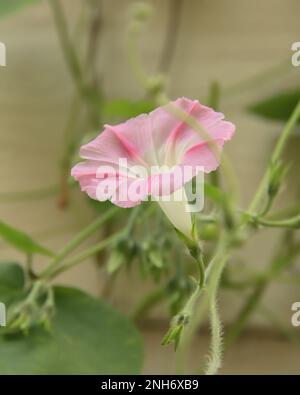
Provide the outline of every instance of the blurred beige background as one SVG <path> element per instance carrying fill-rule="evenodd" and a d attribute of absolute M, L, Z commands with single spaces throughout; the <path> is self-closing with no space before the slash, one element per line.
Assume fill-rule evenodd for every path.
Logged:
<path fill-rule="evenodd" d="M 16 191 L 25 191 L 57 185 L 59 172 L 58 164 L 62 151 L 62 133 L 67 117 L 70 100 L 74 89 L 66 68 L 57 38 L 50 9 L 46 0 L 37 5 L 28 7 L 16 14 L 0 19 L 0 40 L 7 46 L 7 68 L 0 68 L 0 218 L 26 231 L 50 248 L 58 249 L 85 223 L 90 220 L 91 213 L 81 201 L 83 196 L 74 197 L 69 211 L 58 210 L 56 197 L 30 202 L 14 202 L 1 199 L 1 195 Z M 168 88 L 169 95 L 173 98 L 184 96 L 201 99 L 206 97 L 210 83 L 215 80 L 228 87 L 256 73 L 277 65 L 291 57 L 291 43 L 300 40 L 299 20 L 300 4 L 299 0 L 213 0 L 185 0 L 177 48 L 171 69 Z M 255 88 L 238 95 L 227 95 L 222 102 L 222 110 L 237 126 L 236 136 L 228 146 L 228 152 L 234 162 L 241 184 L 243 204 L 247 203 L 254 192 L 281 127 L 278 122 L 266 122 L 246 112 L 245 105 L 279 90 L 283 87 L 294 87 L 297 73 L 300 81 L 300 69 L 290 66 L 291 70 L 281 75 L 277 83 L 264 81 Z M 129 67 L 124 46 L 124 37 L 128 20 L 128 7 L 134 1 L 124 0 L 103 0 L 103 22 L 100 45 L 99 63 L 105 91 L 109 98 L 139 98 L 144 94 Z M 154 12 L 145 32 L 141 50 L 144 62 L 149 71 L 154 71 L 162 48 L 167 20 L 168 0 L 152 0 Z M 61 282 L 72 284 L 98 295 L 105 280 L 105 273 L 98 271 L 90 261 L 72 270 L 61 278 Z M 265 264 L 277 240 L 275 231 L 263 233 L 252 239 L 240 254 L 248 262 L 257 267 Z M 289 325 L 291 304 L 300 298 L 300 290 L 289 286 L 273 285 L 266 294 L 266 302 L 275 311 L 279 312 L 284 322 Z M 123 276 L 112 299 L 113 303 L 127 312 L 132 305 L 145 291 L 145 286 L 136 279 Z M 281 200 L 280 206 L 285 206 L 299 193 L 299 138 L 295 137 L 291 143 L 290 154 L 297 162 Z M 240 303 L 225 293 L 221 301 L 225 319 L 230 320 Z M 62 0 L 70 19 L 77 14 L 79 0 Z M 23 258 L 1 244 L 0 259 Z M 265 325 L 263 317 L 255 316 L 254 324 Z M 154 316 L 163 317 L 163 311 L 157 311 Z M 133 294 L 131 285 L 133 281 L 135 285 Z M 36 264 L 43 266 L 43 259 Z M 150 360 L 148 370 L 152 369 Z"/>

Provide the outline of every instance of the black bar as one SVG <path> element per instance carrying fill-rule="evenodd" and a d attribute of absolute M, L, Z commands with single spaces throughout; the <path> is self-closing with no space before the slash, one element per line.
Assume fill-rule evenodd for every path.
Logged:
<path fill-rule="evenodd" d="M 27 391 L 31 393 L 43 393 L 45 388 L 48 391 L 59 391 L 65 388 L 68 393 L 76 392 L 77 393 L 89 394 L 100 393 L 106 391 L 130 393 L 158 391 L 173 391 L 203 392 L 205 388 L 210 391 L 228 388 L 231 392 L 235 390 L 239 393 L 243 393 L 245 390 L 258 392 L 264 385 L 268 385 L 268 390 L 274 386 L 278 390 L 286 390 L 287 385 L 296 385 L 300 383 L 299 376 L 280 375 L 274 376 L 240 376 L 205 376 L 193 375 L 178 376 L 172 375 L 168 376 L 164 375 L 116 376 L 90 376 L 86 375 L 78 376 L 53 376 L 49 375 L 45 376 L 41 375 L 35 376 L 17 376 L 0 376 L 0 392 L 4 394 L 7 390 L 12 391 L 17 390 L 23 393 Z"/>

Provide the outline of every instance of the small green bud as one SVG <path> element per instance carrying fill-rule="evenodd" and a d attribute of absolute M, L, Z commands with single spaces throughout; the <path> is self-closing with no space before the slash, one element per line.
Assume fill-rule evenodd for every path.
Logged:
<path fill-rule="evenodd" d="M 163 266 L 163 260 L 161 259 L 161 255 L 158 251 L 154 250 L 152 250 L 149 254 L 149 259 L 152 265 L 156 267 L 157 268 L 161 269 Z"/>
<path fill-rule="evenodd" d="M 122 264 L 124 261 L 124 256 L 120 250 L 119 249 L 115 249 L 111 253 L 107 263 L 107 271 L 109 274 L 113 274 L 117 272 L 122 265 Z"/>
<path fill-rule="evenodd" d="M 174 345 L 175 351 L 177 350 L 180 340 L 182 332 L 184 327 L 183 323 L 182 323 L 171 327 L 163 339 L 161 344 L 164 345 L 162 346 L 168 345 L 173 342 L 174 342 Z"/>
<path fill-rule="evenodd" d="M 201 228 L 199 232 L 200 238 L 203 240 L 209 241 L 210 240 L 216 240 L 218 237 L 219 233 L 219 229 L 217 225 L 212 223 L 210 224 L 206 224 L 203 226 Z"/>
<path fill-rule="evenodd" d="M 148 3 L 144 2 L 138 2 L 140 3 L 136 3 L 132 6 L 131 11 L 132 17 L 136 20 L 145 22 L 144 21 L 151 16 L 153 10 L 152 6 Z"/>
<path fill-rule="evenodd" d="M 149 78 L 147 84 L 147 89 L 151 94 L 156 95 L 164 90 L 165 84 L 166 84 L 166 80 L 164 76 L 160 75 L 156 75 L 154 76 Z"/>

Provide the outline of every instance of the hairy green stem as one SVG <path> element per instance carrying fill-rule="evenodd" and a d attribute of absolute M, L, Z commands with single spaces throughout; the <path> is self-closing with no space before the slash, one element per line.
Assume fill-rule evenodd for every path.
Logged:
<path fill-rule="evenodd" d="M 211 335 L 211 342 L 209 360 L 205 372 L 206 375 L 215 375 L 221 367 L 223 353 L 222 332 L 222 324 L 219 315 L 217 303 L 217 287 L 213 293 L 212 298 L 210 304 L 210 313 Z"/>
<path fill-rule="evenodd" d="M 187 365 L 187 361 L 193 340 L 198 329 L 209 308 L 211 302 L 214 295 L 217 291 L 222 273 L 228 258 L 228 253 L 225 247 L 225 242 L 221 239 L 216 253 L 209 265 L 209 270 L 206 270 L 206 276 L 208 277 L 207 284 L 201 303 L 197 306 L 189 324 L 183 334 L 180 346 L 177 353 L 176 363 L 177 367 L 177 372 L 183 374 Z"/>

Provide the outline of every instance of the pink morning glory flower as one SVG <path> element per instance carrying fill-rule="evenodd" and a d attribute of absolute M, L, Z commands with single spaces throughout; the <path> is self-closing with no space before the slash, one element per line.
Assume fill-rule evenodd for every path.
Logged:
<path fill-rule="evenodd" d="M 122 207 L 134 207 L 151 196 L 157 201 L 169 219 L 176 228 L 189 237 L 191 236 L 191 215 L 186 209 L 187 198 L 183 186 L 201 171 L 208 173 L 217 169 L 220 162 L 220 155 L 225 141 L 230 140 L 236 127 L 230 122 L 224 121 L 224 115 L 212 109 L 201 104 L 196 100 L 180 98 L 147 114 L 143 114 L 118 125 L 105 125 L 103 132 L 92 141 L 81 147 L 80 154 L 84 161 L 73 167 L 71 174 L 80 184 L 82 190 L 92 198 L 100 201 L 109 200 L 116 205 Z M 181 191 L 181 199 L 171 199 L 177 193 Z"/>

